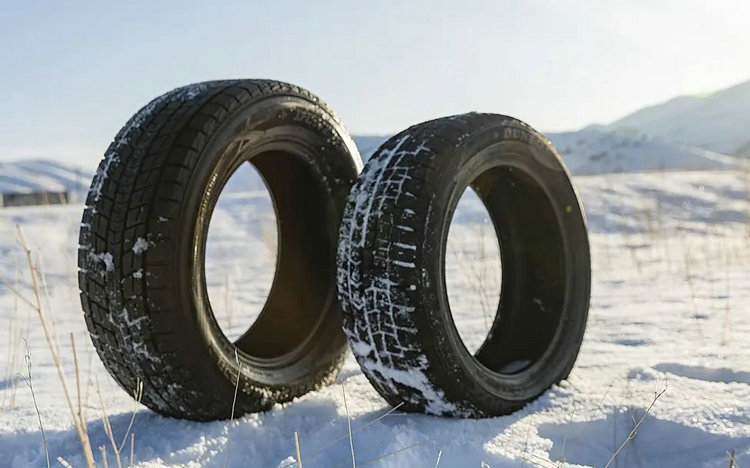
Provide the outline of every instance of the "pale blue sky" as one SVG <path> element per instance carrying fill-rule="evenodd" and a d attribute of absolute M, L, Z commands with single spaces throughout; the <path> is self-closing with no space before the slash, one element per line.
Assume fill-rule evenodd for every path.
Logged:
<path fill-rule="evenodd" d="M 750 79 L 750 2 L 693 0 L 543 1 L 496 0 L 468 1 L 235 1 L 231 2 L 185 1 L 73 2 L 0 0 L 0 161 L 31 157 L 57 158 L 93 167 L 125 120 L 148 100 L 176 86 L 203 80 L 238 77 L 264 77 L 280 79 L 307 87 L 330 103 L 354 134 L 393 133 L 417 122 L 444 115 L 476 110 L 512 114 L 545 131 L 573 129 L 595 122 L 608 122 L 640 107 L 686 93 L 706 92 Z"/>

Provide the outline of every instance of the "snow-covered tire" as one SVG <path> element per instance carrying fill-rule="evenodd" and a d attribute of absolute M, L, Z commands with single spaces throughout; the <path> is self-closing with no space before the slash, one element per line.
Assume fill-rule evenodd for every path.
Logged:
<path fill-rule="evenodd" d="M 237 379 L 239 383 L 235 414 L 260 411 L 303 394 L 332 381 L 346 354 L 346 340 L 341 328 L 341 309 L 336 297 L 336 243 L 346 196 L 362 165 L 357 149 L 338 118 L 315 95 L 290 84 L 265 80 L 211 81 L 179 88 L 157 98 L 134 115 L 112 142 L 93 180 L 82 218 L 78 264 L 81 300 L 90 336 L 105 366 L 119 384 L 130 393 L 143 382 L 143 404 L 164 415 L 199 420 L 230 418 Z M 204 257 L 210 216 L 221 190 L 235 169 L 244 161 L 251 161 L 266 182 L 276 211 L 279 249 L 275 278 L 263 311 L 248 332 L 232 344 L 222 332 L 212 312 L 206 288 Z"/>
<path fill-rule="evenodd" d="M 590 286 L 590 260 L 586 221 L 582 206 L 563 162 L 545 138 L 521 121 L 501 115 L 472 113 L 439 119 L 413 126 L 384 143 L 367 163 L 350 194 L 344 214 L 338 248 L 338 292 L 344 311 L 344 325 L 349 344 L 366 377 L 389 403 L 407 411 L 462 417 L 484 417 L 506 414 L 519 408 L 568 375 L 577 356 L 587 320 Z M 502 289 L 496 317 L 480 349 L 472 356 L 460 339 L 449 308 L 444 275 L 444 261 L 448 231 L 457 202 L 468 185 L 474 189 L 484 203 L 498 234 L 502 264 Z"/>

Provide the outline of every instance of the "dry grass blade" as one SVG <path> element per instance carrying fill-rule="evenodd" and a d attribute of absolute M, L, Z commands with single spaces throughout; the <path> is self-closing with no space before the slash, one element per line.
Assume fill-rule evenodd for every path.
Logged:
<path fill-rule="evenodd" d="M 302 463 L 300 450 L 300 446 L 299 441 L 298 434 L 295 430 L 294 435 L 295 447 L 296 451 L 297 463 L 299 467 L 300 468 L 302 468 Z"/>
<path fill-rule="evenodd" d="M 37 311 L 47 343 L 53 358 L 58 375 L 69 410 L 75 426 L 88 468 L 95 468 L 95 464 L 93 455 L 83 422 L 76 415 L 67 385 L 60 358 L 42 307 L 41 296 L 37 270 L 28 243 L 21 227 L 17 225 L 17 230 L 21 246 L 25 252 L 29 267 L 33 289 L 36 301 L 35 305 L 22 296 L 18 296 L 23 300 L 27 302 Z M 12 291 L 16 292 L 12 287 Z"/>
<path fill-rule="evenodd" d="M 348 408 L 344 384 L 343 381 L 341 385 L 342 387 L 343 398 L 347 420 L 349 440 L 351 453 L 352 464 L 352 468 L 356 468 L 356 463 L 353 442 L 351 426 L 351 420 Z"/>
<path fill-rule="evenodd" d="M 108 462 L 106 450 L 106 446 L 102 445 L 99 448 L 99 449 L 102 455 L 102 463 L 104 468 L 108 468 Z"/>
<path fill-rule="evenodd" d="M 77 424 L 80 428 L 80 432 L 83 436 L 82 440 L 85 440 L 85 444 L 90 447 L 90 443 L 88 435 L 87 427 L 83 413 L 81 397 L 80 374 L 78 357 L 73 333 L 70 333 L 71 347 L 74 360 L 74 367 L 76 380 L 77 410 L 77 414 L 78 420 Z"/>
<path fill-rule="evenodd" d="M 234 418 L 235 408 L 242 369 L 242 365 L 240 364 L 238 354 L 235 348 L 235 360 L 238 365 L 238 371 L 234 391 L 233 401 L 232 404 L 229 424 L 231 424 Z M 227 443 L 225 449 L 225 454 L 223 467 L 226 468 L 228 460 L 230 443 L 231 443 L 231 432 L 228 428 Z"/>
<path fill-rule="evenodd" d="M 100 408 L 102 413 L 102 420 L 105 432 L 112 446 L 118 468 L 122 468 L 122 451 L 127 441 L 135 419 L 136 410 L 134 409 L 121 442 L 118 447 L 108 416 L 108 413 L 97 382 L 96 388 L 100 404 Z M 143 393 L 143 383 L 139 378 L 137 381 L 137 386 L 132 395 L 139 404 Z M 132 466 L 133 460 L 133 449 L 134 441 L 131 436 L 131 444 L 130 463 Z"/>
<path fill-rule="evenodd" d="M 81 404 L 81 373 L 78 364 L 78 354 L 76 351 L 76 343 L 72 333 L 70 335 L 70 343 L 73 354 L 73 367 L 75 368 L 76 378 L 76 394 L 78 402 L 78 420 L 73 422 L 76 424 L 80 439 L 85 453 L 87 446 L 91 451 L 91 443 L 89 440 L 88 428 L 86 425 L 86 420 L 83 416 L 83 407 Z"/>
<path fill-rule="evenodd" d="M 27 368 L 27 377 L 20 376 L 29 387 L 32 397 L 32 399 L 37 416 L 41 434 L 43 439 L 43 443 L 45 452 L 47 467 L 50 468 L 50 463 L 48 447 L 46 436 L 44 429 L 33 386 L 31 367 L 32 367 L 32 362 L 28 344 L 28 343 L 24 337 L 24 340 L 26 351 L 24 358 Z"/>
<path fill-rule="evenodd" d="M 122 468 L 122 460 L 121 455 L 133 425 L 136 413 L 136 409 L 132 412 L 130 420 L 122 440 L 119 446 L 117 445 L 111 425 L 108 417 L 108 413 L 97 381 L 96 388 L 100 403 L 100 408 L 102 412 L 102 420 L 106 434 L 112 446 L 118 468 Z M 137 387 L 132 394 L 138 404 L 140 402 L 143 392 L 143 383 L 139 378 L 137 381 Z M 132 466 L 133 460 L 133 454 L 134 440 L 131 436 L 131 444 L 130 463 Z"/>
<path fill-rule="evenodd" d="M 134 460 L 134 434 L 131 434 L 130 443 L 130 457 L 129 468 L 133 468 Z"/>
<path fill-rule="evenodd" d="M 232 329 L 233 321 L 233 307 L 232 285 L 229 273 L 226 269 L 225 271 L 224 278 L 224 289 L 225 295 L 224 299 L 225 305 L 225 309 L 227 312 L 226 320 L 227 322 L 227 329 L 230 330 Z"/>
<path fill-rule="evenodd" d="M 553 468 L 558 468 L 558 466 L 552 462 L 538 455 L 532 453 L 531 456 L 535 458 L 544 463 L 544 465 L 530 458 L 524 456 L 523 459 L 536 466 L 544 468 L 552 467 Z"/>
<path fill-rule="evenodd" d="M 608 468 L 628 442 L 634 439 L 637 430 L 646 417 L 650 412 L 653 407 L 660 397 L 667 391 L 666 385 L 665 388 L 656 394 L 653 400 L 649 406 L 640 418 L 636 423 L 633 428 L 625 439 L 615 452 L 612 455 L 609 460 L 604 466 L 604 468 Z"/>
<path fill-rule="evenodd" d="M 13 410 L 15 405 L 15 395 L 17 388 L 18 378 L 15 372 L 17 361 L 17 352 L 20 342 L 23 338 L 23 332 L 19 324 L 19 314 L 18 312 L 20 299 L 15 294 L 13 297 L 13 306 L 8 328 L 8 338 L 7 342 L 8 346 L 7 354 L 8 358 L 4 379 L 5 383 L 3 391 L 3 398 L 0 404 L 0 411 L 5 410 L 7 401 L 7 409 Z M 20 272 L 16 263 L 16 268 L 17 284 L 20 284 Z"/>
<path fill-rule="evenodd" d="M 728 468 L 739 468 L 736 462 L 735 455 L 735 449 L 732 449 L 731 452 L 726 452 L 729 457 L 729 463 Z"/>
<path fill-rule="evenodd" d="M 137 411 L 137 407 L 131 414 L 130 420 L 120 445 L 118 448 L 118 452 L 121 453 L 128 438 L 128 436 L 132 428 Z M 143 381 L 138 378 L 136 384 L 136 388 L 133 393 L 133 397 L 138 405 L 140 403 L 142 398 L 143 392 Z"/>
<path fill-rule="evenodd" d="M 76 378 L 77 401 L 78 417 L 80 421 L 83 421 L 84 419 L 82 415 L 81 389 L 80 384 L 80 377 L 78 360 L 75 343 L 74 337 L 73 333 L 70 333 L 71 347 L 74 359 L 74 363 Z"/>
<path fill-rule="evenodd" d="M 49 313 L 49 318 L 53 329 L 55 333 L 55 343 L 59 344 L 61 340 L 57 332 L 58 332 L 55 320 L 55 313 L 48 286 L 45 271 L 44 263 L 42 254 L 38 251 L 37 255 L 37 259 L 36 263 L 38 272 L 38 276 L 41 286 L 41 290 L 44 294 L 46 309 Z M 61 351 L 57 348 L 58 353 Z"/>
<path fill-rule="evenodd" d="M 97 384 L 97 393 L 99 398 L 100 404 L 100 408 L 102 412 L 102 420 L 105 432 L 112 446 L 118 468 L 122 468 L 120 453 L 117 445 L 114 439 L 114 436 L 108 416 L 108 413 L 99 388 L 98 381 Z"/>

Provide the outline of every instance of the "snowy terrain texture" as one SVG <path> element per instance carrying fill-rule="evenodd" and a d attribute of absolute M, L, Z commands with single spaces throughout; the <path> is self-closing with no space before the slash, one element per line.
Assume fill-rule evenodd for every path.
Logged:
<path fill-rule="evenodd" d="M 16 225 L 21 225 L 44 277 L 41 297 L 63 365 L 69 389 L 76 395 L 71 335 L 75 338 L 80 374 L 80 396 L 96 461 L 103 467 L 102 445 L 107 447 L 108 466 L 117 466 L 101 417 L 107 414 L 118 446 L 124 440 L 133 414 L 134 467 L 297 467 L 294 434 L 298 433 L 303 467 L 352 467 L 348 427 L 350 418 L 356 466 L 425 467 L 440 467 L 590 466 L 633 467 L 727 467 L 733 450 L 737 467 L 750 464 L 750 315 L 746 312 L 750 297 L 750 173 L 744 169 L 611 174 L 575 177 L 588 213 L 591 234 L 593 283 L 589 324 L 579 359 L 569 379 L 513 415 L 483 420 L 462 420 L 393 412 L 366 380 L 351 356 L 346 362 L 335 384 L 268 411 L 221 422 L 197 423 L 164 418 L 139 405 L 109 377 L 89 342 L 77 295 L 76 252 L 81 205 L 0 209 L 0 277 L 33 303 L 34 298 L 24 253 L 19 246 Z M 75 467 L 86 466 L 74 427 L 36 312 L 6 286 L 0 289 L 0 467 L 46 467 L 41 421 L 53 466 L 61 466 L 57 456 Z M 235 314 L 221 319 L 233 329 L 259 310 L 272 276 L 275 233 L 263 228 L 271 202 L 259 192 L 234 193 L 212 220 L 212 241 L 216 251 L 211 299 Z M 448 244 L 456 260 L 445 266 L 451 303 L 459 330 L 469 348 L 476 348 L 487 328 L 487 304 L 497 297 L 497 287 L 477 291 L 477 283 L 498 284 L 497 249 L 480 206 L 468 196 L 455 219 Z M 27 346 L 37 413 L 29 386 L 19 376 L 28 379 Z M 130 438 L 123 446 L 122 465 L 130 466 Z M 253 252 L 252 260 L 239 265 L 237 251 Z M 243 289 L 244 284 L 254 284 L 257 290 Z"/>

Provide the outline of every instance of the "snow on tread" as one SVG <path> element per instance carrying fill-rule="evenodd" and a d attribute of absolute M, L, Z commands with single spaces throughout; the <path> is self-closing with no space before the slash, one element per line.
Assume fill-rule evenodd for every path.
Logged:
<path fill-rule="evenodd" d="M 580 346 L 587 313 L 590 270 L 585 222 L 577 195 L 559 156 L 543 137 L 523 122 L 503 115 L 470 113 L 426 122 L 407 129 L 384 143 L 368 162 L 350 194 L 343 220 L 338 249 L 338 291 L 345 314 L 344 327 L 352 351 L 367 378 L 388 402 L 409 411 L 460 417 L 483 417 L 509 413 L 535 397 L 570 371 Z M 505 238 L 511 273 L 510 298 L 486 338 L 476 357 L 469 354 L 457 334 L 444 291 L 443 247 L 455 204 L 468 186 L 480 190 L 492 203 L 492 220 L 506 227 L 497 234 Z M 541 316 L 548 308 L 534 295 L 538 294 L 555 307 L 554 313 Z M 525 303 L 537 304 L 537 312 L 524 316 Z M 508 371 L 507 363 L 527 362 L 523 369 Z M 522 379 L 507 376 L 529 369 Z M 558 211 L 565 205 L 569 208 L 565 220 Z M 559 357 L 541 359 L 544 353 L 559 353 Z M 497 149 L 509 144 L 512 150 Z M 570 297 L 569 303 L 559 298 Z"/>
<path fill-rule="evenodd" d="M 470 415 L 470 411 L 446 401 L 441 391 L 434 387 L 424 372 L 428 364 L 426 356 L 408 344 L 415 341 L 415 325 L 411 317 L 414 307 L 410 294 L 391 287 L 398 284 L 420 284 L 421 288 L 407 289 L 415 294 L 425 285 L 414 262 L 420 254 L 414 235 L 426 213 L 427 201 L 419 195 L 421 172 L 429 169 L 429 157 L 445 145 L 443 138 L 432 135 L 434 129 L 429 123 L 413 127 L 394 137 L 378 149 L 368 162 L 353 189 L 344 216 L 338 250 L 338 283 L 340 298 L 345 311 L 345 330 L 352 351 L 371 383 L 385 395 L 397 394 L 403 400 L 389 399 L 394 406 L 405 401 L 404 409 L 421 410 L 434 414 Z M 386 239 L 397 236 L 402 241 L 388 244 Z M 464 121 L 463 117 L 452 122 L 459 127 Z M 464 117 L 468 119 L 481 118 L 477 114 Z M 368 272 L 367 277 L 362 279 L 363 270 Z"/>
<path fill-rule="evenodd" d="M 200 83 L 176 89 L 153 100 L 133 116 L 113 140 L 94 176 L 81 223 L 78 258 L 80 297 L 91 338 L 105 366 L 120 385 L 131 394 L 141 381 L 144 386 L 142 403 L 165 415 L 202 420 L 229 417 L 233 399 L 219 396 L 232 393 L 237 372 L 208 362 L 217 351 L 197 345 L 201 332 L 184 330 L 184 310 L 174 298 L 185 288 L 176 278 L 175 268 L 182 227 L 179 221 L 192 188 L 189 184 L 203 150 L 209 147 L 209 135 L 222 125 L 267 97 L 286 103 L 295 98 L 300 109 L 314 109 L 321 117 L 310 124 L 335 154 L 352 166 L 351 176 L 335 172 L 323 157 L 314 162 L 322 172 L 337 176 L 331 184 L 345 185 L 361 162 L 353 144 L 333 112 L 315 96 L 293 85 L 269 80 L 229 80 Z M 342 348 L 340 355 L 333 353 L 316 363 L 321 367 L 289 386 L 256 384 L 243 377 L 235 414 L 269 408 L 274 402 L 289 399 L 332 381 L 344 357 Z M 219 388 L 211 384 L 213 378 L 226 380 Z"/>

